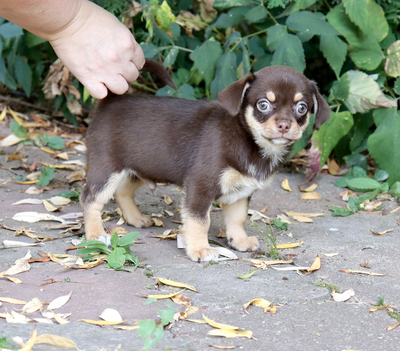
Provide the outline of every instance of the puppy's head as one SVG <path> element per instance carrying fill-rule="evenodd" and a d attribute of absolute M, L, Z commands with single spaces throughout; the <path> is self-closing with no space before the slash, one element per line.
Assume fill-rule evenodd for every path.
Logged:
<path fill-rule="evenodd" d="M 316 126 L 319 130 L 322 123 L 330 117 L 330 110 L 329 106 L 317 89 L 316 83 L 307 79 L 303 74 L 292 68 L 284 66 L 273 66 L 262 69 L 254 74 L 249 74 L 220 92 L 217 98 L 221 105 L 232 115 L 242 113 L 256 141 L 261 147 L 265 148 L 272 144 L 277 145 L 290 145 L 299 140 L 309 123 L 310 113 L 314 113 L 316 118 Z"/>

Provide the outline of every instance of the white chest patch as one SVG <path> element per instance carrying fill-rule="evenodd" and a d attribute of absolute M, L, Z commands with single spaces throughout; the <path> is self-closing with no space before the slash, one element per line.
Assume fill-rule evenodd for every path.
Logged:
<path fill-rule="evenodd" d="M 271 177 L 265 180 L 259 180 L 254 177 L 244 176 L 236 170 L 230 167 L 229 167 L 223 171 L 220 178 L 220 184 L 223 195 L 216 201 L 226 204 L 231 204 L 243 198 L 246 198 L 252 195 L 255 190 L 264 188 L 270 181 Z"/>

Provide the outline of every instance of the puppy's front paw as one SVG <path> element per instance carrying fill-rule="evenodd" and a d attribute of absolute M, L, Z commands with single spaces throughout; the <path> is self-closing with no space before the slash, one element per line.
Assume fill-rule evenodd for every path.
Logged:
<path fill-rule="evenodd" d="M 209 246 L 205 246 L 207 247 L 197 248 L 192 249 L 188 248 L 186 250 L 188 255 L 192 260 L 197 262 L 210 261 L 217 261 L 219 255 L 217 250 Z"/>
<path fill-rule="evenodd" d="M 248 237 L 247 236 L 244 238 L 239 238 L 241 239 L 235 238 L 231 238 L 229 241 L 229 245 L 234 249 L 238 251 L 255 251 L 260 249 L 260 245 L 258 240 L 256 236 Z"/>
<path fill-rule="evenodd" d="M 141 216 L 133 219 L 128 220 L 128 224 L 138 228 L 147 228 L 154 225 L 154 222 L 150 216 L 141 214 Z"/>

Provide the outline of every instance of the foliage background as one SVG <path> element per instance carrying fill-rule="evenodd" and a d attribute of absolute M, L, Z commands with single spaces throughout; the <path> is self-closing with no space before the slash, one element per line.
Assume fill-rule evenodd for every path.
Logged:
<path fill-rule="evenodd" d="M 310 126 L 304 138 L 295 145 L 292 155 L 308 146 L 311 134 L 310 161 L 308 168 L 308 179 L 312 179 L 329 158 L 334 158 L 341 164 L 360 167 L 369 171 L 378 168 L 387 171 L 389 186 L 400 180 L 400 117 L 397 103 L 400 93 L 400 0 L 197 0 L 180 0 L 127 2 L 123 0 L 98 0 L 97 3 L 116 15 L 132 31 L 147 57 L 161 60 L 170 71 L 179 91 L 174 91 L 168 87 L 160 88 L 147 73 L 133 86 L 160 95 L 180 96 L 188 99 L 215 98 L 219 91 L 249 72 L 271 65 L 286 65 L 297 69 L 316 82 L 332 108 L 331 118 L 316 132 Z M 53 79 L 62 69 L 51 65 L 57 58 L 48 43 L 6 21 L 0 21 L 0 78 L 2 92 L 18 96 L 23 95 L 38 104 L 53 103 L 55 111 L 59 111 L 76 126 L 81 105 L 91 105 L 93 101 L 76 79 L 71 78 L 66 82 L 58 81 L 59 89 L 49 94 L 49 86 L 58 80 Z"/>

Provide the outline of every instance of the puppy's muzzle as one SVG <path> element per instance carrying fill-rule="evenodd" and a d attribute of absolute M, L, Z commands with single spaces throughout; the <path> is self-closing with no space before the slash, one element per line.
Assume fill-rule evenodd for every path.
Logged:
<path fill-rule="evenodd" d="M 281 120 L 283 121 L 277 121 L 276 126 L 276 127 L 280 134 L 281 132 L 282 134 L 282 138 L 284 134 L 289 132 L 291 127 L 291 123 L 287 122 L 289 121 L 285 121 Z"/>

